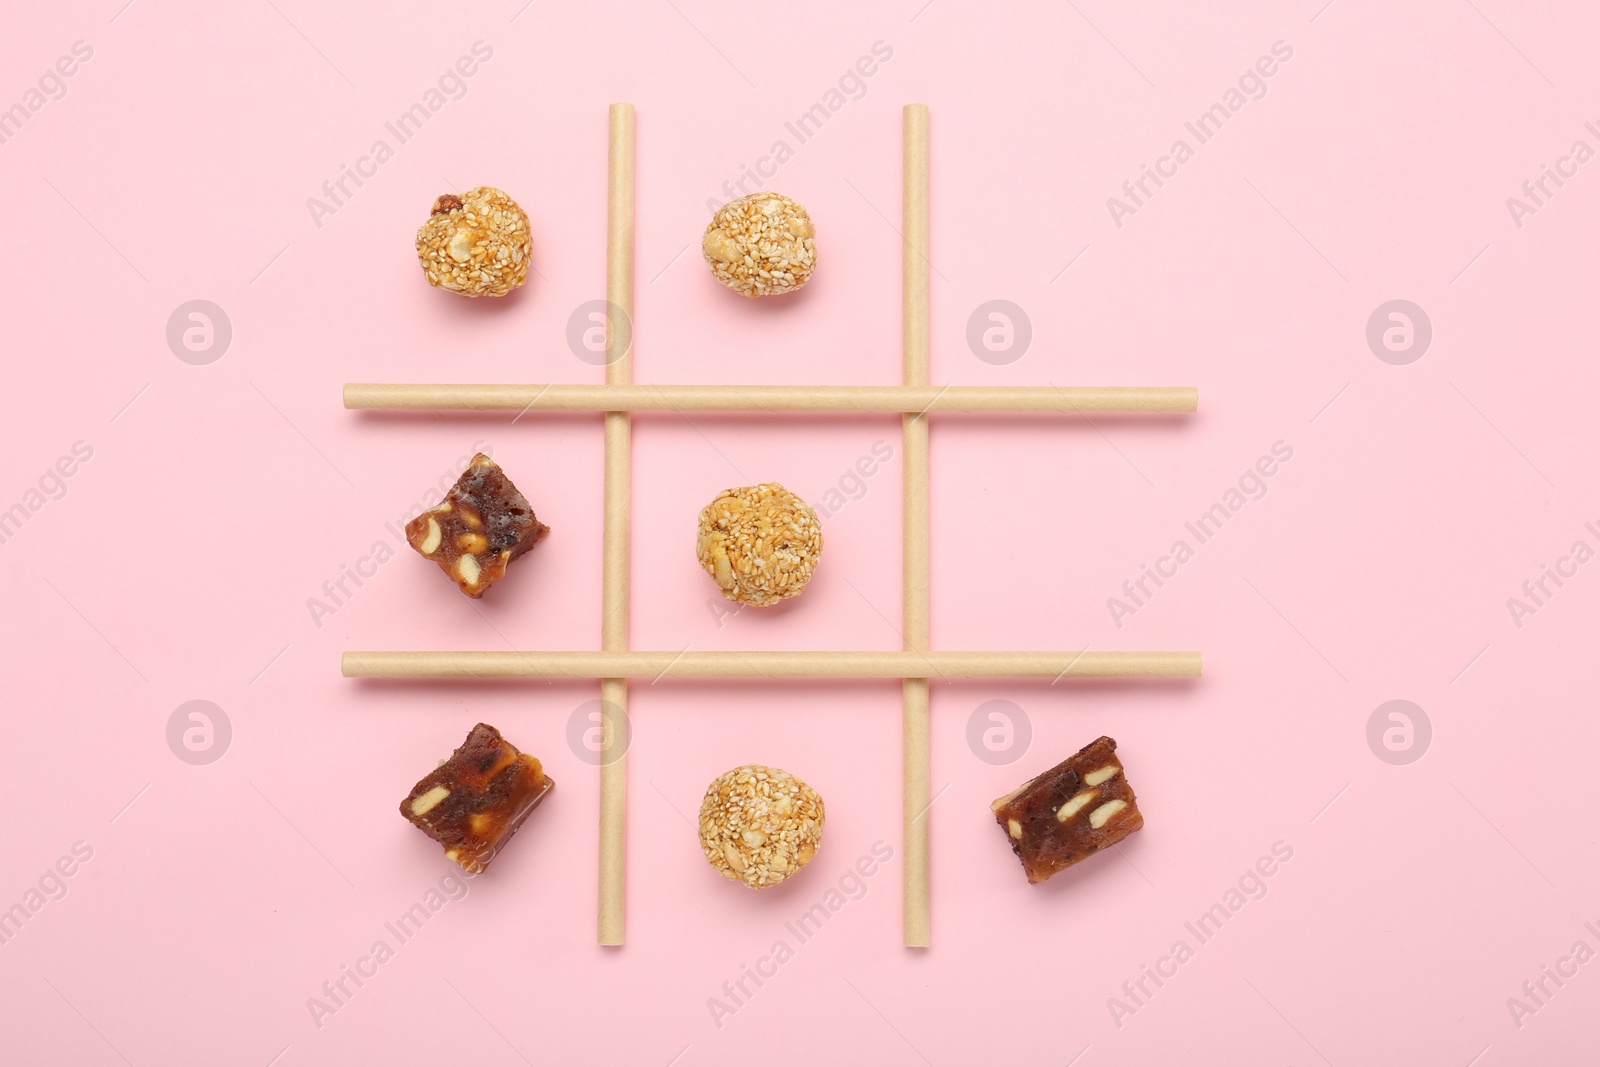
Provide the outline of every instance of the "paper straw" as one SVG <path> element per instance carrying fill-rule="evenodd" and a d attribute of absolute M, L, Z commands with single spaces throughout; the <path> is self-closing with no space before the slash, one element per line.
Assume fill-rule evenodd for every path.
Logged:
<path fill-rule="evenodd" d="M 1197 409 L 1198 389 L 1190 387 L 980 386 L 930 386 L 925 383 L 896 386 L 757 385 L 503 384 L 407 384 L 351 383 L 344 387 L 344 405 L 350 409 L 598 412 L 603 411 L 855 413 L 985 413 L 1136 414 L 1191 413 Z"/>
<path fill-rule="evenodd" d="M 342 667 L 345 676 L 362 678 L 591 679 L 615 678 L 660 679 L 896 679 L 926 677 L 937 683 L 971 679 L 1018 678 L 1056 680 L 1093 678 L 1176 679 L 1201 677 L 1201 653 L 1186 651 L 633 651 L 350 651 L 343 654 Z"/>
<path fill-rule="evenodd" d="M 927 386 L 929 379 L 929 191 L 928 108 L 922 104 L 909 104 L 903 110 L 903 380 L 907 387 Z M 903 938 L 907 947 L 930 946 L 930 877 L 929 850 L 930 761 L 929 680 L 925 677 L 906 677 L 903 682 Z M 925 654 L 929 646 L 929 447 L 927 414 L 916 412 L 903 415 L 903 641 L 907 651 Z"/>
<path fill-rule="evenodd" d="M 631 358 L 634 264 L 635 109 L 629 103 L 611 105 L 609 127 L 607 298 L 610 305 L 606 335 L 606 392 L 630 385 L 632 378 Z M 601 945 L 622 945 L 625 929 L 627 753 L 627 675 L 616 671 L 601 679 L 603 745 L 601 750 L 598 939 Z M 629 561 L 631 478 L 631 421 L 628 411 L 606 406 L 603 542 L 602 647 L 611 654 L 626 650 L 629 640 Z M 612 316 L 619 314 L 629 327 L 622 330 Z"/>

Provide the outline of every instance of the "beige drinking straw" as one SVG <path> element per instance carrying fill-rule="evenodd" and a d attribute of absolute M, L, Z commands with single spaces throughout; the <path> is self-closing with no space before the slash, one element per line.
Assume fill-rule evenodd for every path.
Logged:
<path fill-rule="evenodd" d="M 1198 391 L 1193 387 L 975 386 L 786 386 L 764 385 L 402 384 L 354 383 L 344 386 L 344 405 L 348 409 L 602 412 L 606 411 L 854 413 L 1129 413 L 1133 414 L 1192 413 L 1197 409 Z"/>
<path fill-rule="evenodd" d="M 927 386 L 929 373 L 929 198 L 928 109 L 924 104 L 909 104 L 903 111 L 903 376 L 906 386 Z M 929 684 L 927 677 L 906 677 L 903 682 L 903 938 L 907 947 L 930 946 L 929 829 L 930 781 Z M 928 415 L 919 412 L 903 414 L 903 641 L 905 650 L 925 654 L 929 647 L 929 532 Z"/>
<path fill-rule="evenodd" d="M 635 111 L 632 104 L 620 103 L 610 107 L 609 138 L 606 370 L 608 388 L 632 384 L 631 360 L 634 258 Z M 624 943 L 625 915 L 628 678 L 607 676 L 601 680 L 602 747 L 601 751 L 598 940 L 604 946 Z M 629 586 L 631 423 L 627 410 L 608 410 L 605 416 L 605 454 L 602 649 L 613 654 L 627 649 L 629 640 Z M 618 316 L 629 328 L 619 329 Z"/>
<path fill-rule="evenodd" d="M 1200 677 L 1203 657 L 1196 651 L 638 651 L 349 651 L 342 656 L 343 675 L 354 678 L 444 678 L 477 679 L 511 678 L 572 679 L 637 678 L 652 679 L 899 679 L 924 675 L 939 682 L 975 679 L 1026 678 L 1051 680 L 1092 678 L 1177 679 Z"/>

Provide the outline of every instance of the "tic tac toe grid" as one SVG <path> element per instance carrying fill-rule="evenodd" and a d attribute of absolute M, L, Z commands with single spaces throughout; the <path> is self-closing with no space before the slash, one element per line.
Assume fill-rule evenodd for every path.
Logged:
<path fill-rule="evenodd" d="M 904 944 L 915 948 L 930 945 L 928 815 L 930 805 L 929 680 L 989 678 L 1193 678 L 1201 674 L 1201 653 L 1113 651 L 953 652 L 929 648 L 929 415 L 936 412 L 1127 413 L 1193 413 L 1199 400 L 1195 388 L 1117 387 L 933 387 L 929 385 L 929 186 L 928 107 L 907 104 L 903 114 L 903 384 L 899 386 L 657 386 L 633 384 L 631 359 L 634 265 L 635 110 L 629 103 L 610 107 L 607 286 L 610 313 L 631 328 L 606 330 L 606 385 L 488 385 L 348 384 L 343 403 L 351 408 L 603 412 L 605 436 L 602 651 L 346 652 L 341 666 L 346 677 L 475 679 L 519 677 L 596 679 L 601 685 L 602 719 L 598 939 L 602 945 L 621 945 L 624 937 L 627 758 L 625 721 L 629 678 L 901 679 L 903 687 Z M 629 649 L 631 414 L 635 411 L 900 413 L 903 421 L 903 650 L 899 652 L 660 652 Z"/>

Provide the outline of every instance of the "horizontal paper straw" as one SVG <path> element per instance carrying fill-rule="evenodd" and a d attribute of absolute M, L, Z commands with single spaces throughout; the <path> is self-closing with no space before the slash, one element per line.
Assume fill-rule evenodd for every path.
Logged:
<path fill-rule="evenodd" d="M 343 654 L 342 673 L 350 678 L 537 678 L 598 679 L 602 678 L 685 679 L 745 678 L 892 679 L 925 677 L 935 681 L 988 678 L 1197 678 L 1202 674 L 1201 653 L 1186 651 L 838 651 L 351 651 Z"/>
<path fill-rule="evenodd" d="M 402 384 L 352 383 L 344 386 L 344 405 L 348 409 L 602 412 L 606 411 L 923 413 L 1191 413 L 1197 410 L 1198 389 L 1192 387 L 918 386 L 627 385 Z"/>

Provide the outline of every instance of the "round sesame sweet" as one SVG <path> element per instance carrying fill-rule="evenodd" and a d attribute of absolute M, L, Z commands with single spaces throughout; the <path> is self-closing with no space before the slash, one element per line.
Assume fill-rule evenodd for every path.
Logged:
<path fill-rule="evenodd" d="M 459 195 L 446 194 L 436 198 L 429 218 L 417 232 L 416 249 L 427 278 L 432 285 L 468 297 L 503 296 L 525 283 L 531 261 L 532 241 L 528 216 L 506 192 L 484 185 Z"/>
<path fill-rule="evenodd" d="M 703 237 L 703 253 L 707 263 L 720 283 L 747 297 L 778 295 L 798 289 L 807 283 L 816 261 L 814 227 L 807 211 L 798 203 L 778 193 L 762 192 L 731 201 L 716 212 Z"/>
<path fill-rule="evenodd" d="M 784 770 L 755 764 L 738 767 L 718 777 L 709 786 L 699 811 L 700 844 L 712 866 L 723 875 L 756 889 L 771 887 L 800 871 L 813 857 L 820 845 L 825 819 L 824 805 L 819 795 L 809 785 Z"/>
<path fill-rule="evenodd" d="M 776 482 L 726 489 L 699 514 L 696 553 L 703 568 L 713 577 L 726 599 L 753 606 L 769 606 L 799 594 L 810 580 L 822 552 L 822 531 L 817 515 L 805 501 Z"/>

